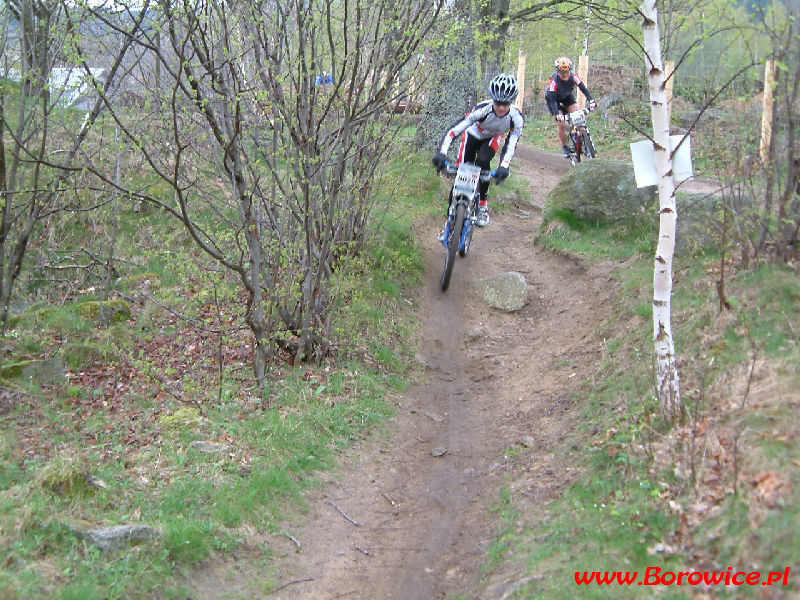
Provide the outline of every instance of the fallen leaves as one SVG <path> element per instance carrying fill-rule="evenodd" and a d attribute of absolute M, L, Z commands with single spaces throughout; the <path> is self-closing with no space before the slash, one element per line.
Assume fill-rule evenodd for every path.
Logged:
<path fill-rule="evenodd" d="M 791 483 L 780 477 L 775 471 L 769 471 L 758 474 L 752 481 L 752 487 L 751 498 L 761 503 L 768 508 L 777 508 L 781 503 L 782 499 L 788 495 L 792 490 Z"/>

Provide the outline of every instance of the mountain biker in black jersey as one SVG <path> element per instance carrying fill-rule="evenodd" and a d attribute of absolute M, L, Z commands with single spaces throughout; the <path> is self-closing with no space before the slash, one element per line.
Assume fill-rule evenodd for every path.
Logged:
<path fill-rule="evenodd" d="M 595 110 L 596 103 L 586 86 L 574 71 L 572 61 L 566 57 L 558 57 L 555 62 L 556 72 L 552 75 L 545 92 L 545 97 L 550 113 L 554 116 L 558 126 L 558 135 L 562 144 L 564 156 L 568 158 L 570 153 L 567 144 L 567 135 L 565 125 L 565 115 L 579 109 L 574 93 L 575 87 L 579 88 L 586 98 L 589 110 Z"/>
<path fill-rule="evenodd" d="M 500 143 L 504 135 L 509 133 L 502 148 L 499 167 L 496 171 L 495 179 L 499 183 L 509 176 L 508 169 L 524 126 L 524 117 L 518 108 L 512 104 L 520 91 L 515 77 L 510 74 L 500 73 L 492 79 L 489 85 L 490 98 L 478 104 L 468 113 L 464 119 L 454 125 L 446 132 L 432 161 L 439 172 L 446 166 L 446 155 L 451 144 L 456 136 L 463 134 L 457 164 L 463 161 L 472 162 L 482 169 L 490 170 L 490 162 L 500 147 Z M 482 227 L 489 225 L 488 197 L 489 181 L 482 181 L 479 185 L 480 198 L 476 225 Z M 444 228 L 439 238 L 443 240 Z"/>

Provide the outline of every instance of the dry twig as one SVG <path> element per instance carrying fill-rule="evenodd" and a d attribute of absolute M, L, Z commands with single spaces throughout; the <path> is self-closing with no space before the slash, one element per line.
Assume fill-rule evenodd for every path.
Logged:
<path fill-rule="evenodd" d="M 301 548 L 301 546 L 298 540 L 291 535 L 287 533 L 286 536 L 294 543 L 297 548 L 297 552 L 300 552 Z"/>
<path fill-rule="evenodd" d="M 358 522 L 351 518 L 340 509 L 333 501 L 329 500 L 328 499 L 328 503 L 332 506 L 349 522 L 356 526 L 361 526 Z"/>
<path fill-rule="evenodd" d="M 310 577 L 308 578 L 301 579 L 290 581 L 279 586 L 272 590 L 272 594 L 278 591 L 291 585 L 306 582 L 312 581 L 315 579 Z"/>

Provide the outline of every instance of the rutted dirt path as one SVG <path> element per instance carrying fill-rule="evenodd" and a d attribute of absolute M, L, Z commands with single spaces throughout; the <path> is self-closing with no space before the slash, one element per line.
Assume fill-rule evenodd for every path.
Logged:
<path fill-rule="evenodd" d="M 497 519 L 490 509 L 497 504 L 502 486 L 512 487 L 533 509 L 553 497 L 570 479 L 570 437 L 576 426 L 577 410 L 572 400 L 582 381 L 594 373 L 601 348 L 595 332 L 604 316 L 613 287 L 608 276 L 612 265 L 598 265 L 590 269 L 533 244 L 541 216 L 536 209 L 562 172 L 563 158 L 520 148 L 514 174 L 531 179 L 531 196 L 494 213 L 490 226 L 476 233 L 470 255 L 456 263 L 449 291 L 442 295 L 438 286 L 444 254 L 435 237 L 440 222 L 419 223 L 415 233 L 425 248 L 426 278 L 419 301 L 421 358 L 426 366 L 426 382 L 412 387 L 396 399 L 396 416 L 388 430 L 348 451 L 333 481 L 311 499 L 312 513 L 292 534 L 300 548 L 285 538 L 277 583 L 281 586 L 269 598 L 316 599 L 355 598 L 410 600 L 448 598 L 455 596 L 489 598 L 500 591 L 480 588 L 481 567 L 498 529 Z M 515 314 L 490 309 L 471 292 L 470 281 L 505 270 L 523 272 L 529 284 L 529 303 Z M 524 448 L 524 461 L 516 460 L 513 474 L 504 454 L 511 448 Z"/>

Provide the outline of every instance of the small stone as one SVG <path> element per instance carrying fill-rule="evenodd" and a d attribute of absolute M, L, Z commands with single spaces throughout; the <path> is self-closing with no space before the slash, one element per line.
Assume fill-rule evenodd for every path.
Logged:
<path fill-rule="evenodd" d="M 161 532 L 153 527 L 142 525 L 125 525 L 88 529 L 73 523 L 68 523 L 67 525 L 79 538 L 84 539 L 106 552 L 114 552 L 126 547 L 154 541 L 161 536 Z"/>
<path fill-rule="evenodd" d="M 432 450 L 431 454 L 435 457 L 440 457 L 444 455 L 447 451 L 448 450 L 444 447 L 437 447 Z"/>
<path fill-rule="evenodd" d="M 426 412 L 425 411 L 425 416 L 438 423 L 444 422 L 445 418 L 441 416 L 434 413 Z"/>
<path fill-rule="evenodd" d="M 535 445 L 535 441 L 533 437 L 529 436 L 524 436 L 520 441 L 521 445 L 527 448 L 533 447 Z"/>
<path fill-rule="evenodd" d="M 206 441 L 194 441 L 189 445 L 193 448 L 201 452 L 206 453 L 219 453 L 227 451 L 229 449 L 229 445 L 214 442 Z"/>

